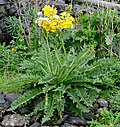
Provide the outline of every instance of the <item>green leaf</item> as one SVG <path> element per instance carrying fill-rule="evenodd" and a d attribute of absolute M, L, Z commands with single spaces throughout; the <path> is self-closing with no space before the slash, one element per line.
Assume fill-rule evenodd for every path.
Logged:
<path fill-rule="evenodd" d="M 91 104 L 87 101 L 91 98 L 88 98 L 88 94 L 85 88 L 79 87 L 80 88 L 75 88 L 76 93 L 78 97 L 79 97 L 81 102 L 82 102 L 87 106 L 92 106 L 92 104 Z"/>
<path fill-rule="evenodd" d="M 8 109 L 8 111 L 11 111 L 16 109 L 20 107 L 24 104 L 24 105 L 28 103 L 26 102 L 28 102 L 36 97 L 42 93 L 43 93 L 42 89 L 40 88 L 34 88 L 36 89 L 31 89 L 31 90 L 26 92 L 16 100 L 12 103 L 11 108 Z"/>
<path fill-rule="evenodd" d="M 47 92 L 54 90 L 52 89 L 56 88 L 56 85 L 49 85 L 51 84 L 48 85 L 47 83 L 43 89 L 44 94 L 45 93 L 49 93 Z"/>
<path fill-rule="evenodd" d="M 61 91 L 57 91 L 55 92 L 54 93 L 55 105 L 56 109 L 57 107 L 58 113 L 62 113 L 63 110 L 64 112 L 64 108 L 65 102 L 64 93 Z"/>
<path fill-rule="evenodd" d="M 74 103 L 76 103 L 76 107 L 80 109 L 80 110 L 84 112 L 88 111 L 88 109 L 83 105 L 82 104 L 80 101 L 80 99 L 77 95 L 75 90 L 73 89 L 74 90 L 70 89 L 66 91 L 68 94 L 68 95 L 73 102 Z M 81 114 L 81 116 L 82 116 L 82 115 Z"/>
<path fill-rule="evenodd" d="M 34 109 L 34 111 L 30 114 L 33 115 L 37 115 L 38 112 L 44 110 L 45 101 L 43 101 L 45 100 L 41 101 L 38 103 Z"/>
<path fill-rule="evenodd" d="M 55 108 L 54 105 L 55 101 L 52 95 L 48 95 L 48 101 L 49 102 L 45 103 L 44 112 L 44 117 L 42 119 L 42 124 L 49 120 L 53 115 L 54 109 Z"/>

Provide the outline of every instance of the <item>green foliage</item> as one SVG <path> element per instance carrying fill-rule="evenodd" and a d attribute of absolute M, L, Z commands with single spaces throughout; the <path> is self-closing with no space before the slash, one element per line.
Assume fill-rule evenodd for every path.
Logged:
<path fill-rule="evenodd" d="M 120 18 L 116 10 L 101 9 L 101 10 L 91 14 L 81 14 L 76 20 L 76 25 L 74 29 L 70 29 L 62 30 L 57 33 L 48 33 L 39 27 L 36 26 L 35 21 L 37 17 L 37 8 L 28 7 L 26 13 L 20 17 L 10 17 L 7 19 L 6 28 L 12 35 L 15 43 L 11 46 L 5 47 L 4 45 L 0 45 L 0 89 L 9 92 L 25 92 L 22 96 L 11 105 L 10 111 L 21 107 L 30 103 L 38 97 L 42 97 L 42 100 L 35 106 L 31 115 L 36 115 L 36 119 L 37 118 L 42 115 L 42 124 L 49 120 L 56 112 L 61 116 L 65 109 L 69 110 L 75 113 L 76 115 L 81 117 L 82 112 L 88 111 L 94 101 L 99 97 L 109 99 L 112 101 L 111 105 L 113 110 L 120 110 L 120 106 L 119 102 L 120 98 L 120 62 L 117 58 L 113 58 L 113 55 L 117 56 L 120 52 L 119 50 L 120 30 Z M 120 114 L 110 112 L 105 109 L 102 113 L 102 120 L 97 122 L 98 121 L 92 121 L 90 127 L 107 127 L 109 126 L 114 127 L 118 127 L 119 118 Z M 96 52 L 92 49 L 95 47 Z M 106 58 L 102 58 L 105 56 Z"/>
<path fill-rule="evenodd" d="M 109 110 L 105 109 L 101 112 L 101 118 L 99 118 L 99 121 L 92 120 L 94 121 L 90 122 L 88 123 L 90 123 L 90 127 L 119 127 L 120 117 L 120 113 L 116 112 L 116 113 L 111 112 L 113 111 L 107 111 Z"/>
<path fill-rule="evenodd" d="M 76 115 L 81 116 L 82 112 L 86 112 L 92 105 L 92 104 L 98 96 L 99 91 L 105 92 L 105 90 L 112 88 L 114 88 L 119 82 L 120 75 L 119 74 L 119 63 L 120 62 L 115 59 L 104 59 L 94 62 L 91 65 L 92 60 L 94 57 L 94 53 L 93 49 L 86 49 L 81 52 L 77 55 L 73 49 L 65 55 L 64 56 L 62 51 L 61 50 L 55 49 L 52 51 L 48 50 L 50 49 L 45 45 L 44 44 L 42 48 L 41 46 L 39 53 L 38 51 L 34 52 L 34 55 L 30 58 L 32 59 L 23 61 L 19 70 L 23 73 L 21 74 L 20 74 L 18 78 L 11 80 L 11 84 L 22 84 L 25 91 L 24 95 L 20 97 L 17 101 L 13 102 L 12 106 L 10 110 L 12 110 L 20 107 L 23 106 L 30 101 L 34 99 L 38 96 L 43 96 L 43 100 L 37 105 L 32 113 L 33 114 L 39 112 L 44 111 L 43 123 L 50 119 L 53 115 L 54 111 L 56 111 L 57 110 L 60 115 L 64 110 L 64 106 L 68 107 L 70 104 L 70 108 Z M 85 66 L 89 62 L 90 65 Z M 112 63 L 116 63 L 115 65 Z M 40 91 L 39 93 L 39 89 L 40 87 Z M 44 103 L 44 108 L 43 106 Z"/>
<path fill-rule="evenodd" d="M 120 88 L 118 87 L 115 92 L 112 93 L 114 93 L 111 98 L 111 102 L 112 100 L 111 105 L 112 109 L 116 111 L 120 111 Z"/>
<path fill-rule="evenodd" d="M 120 18 L 117 11 L 116 10 L 104 9 L 99 9 L 101 10 L 97 10 L 97 12 L 92 12 L 94 13 L 88 14 L 89 13 L 83 14 L 81 13 L 79 17 L 77 17 L 76 28 L 68 34 L 67 38 L 64 38 L 65 43 L 67 48 L 70 47 L 75 47 L 79 52 L 81 49 L 81 47 L 86 47 L 89 45 L 94 45 L 94 46 L 96 49 L 96 55 L 99 59 L 100 58 L 104 56 L 110 56 L 113 51 L 118 54 L 119 54 L 119 43 L 120 35 L 119 37 L 120 29 Z"/>
<path fill-rule="evenodd" d="M 19 107 L 24 104 L 24 105 L 29 101 L 32 99 L 34 99 L 34 98 L 42 93 L 42 89 L 40 88 L 36 88 L 38 89 L 32 89 L 26 93 L 24 93 L 24 95 L 18 98 L 20 99 L 17 100 L 13 103 L 12 103 L 11 107 L 13 107 L 8 110 L 13 110 Z"/>
<path fill-rule="evenodd" d="M 94 66 L 96 66 L 96 68 L 91 72 L 93 73 L 89 73 L 89 77 L 91 75 L 94 80 L 93 83 L 97 85 L 99 86 L 97 87 L 101 87 L 104 91 L 105 88 L 105 90 L 110 87 L 114 87 L 114 84 L 116 84 L 116 86 L 119 86 L 120 80 L 120 72 L 119 74 L 120 70 L 120 63 L 119 59 L 114 59 L 115 58 L 111 59 L 102 59 L 97 62 L 94 62 Z"/>
<path fill-rule="evenodd" d="M 13 71 L 17 71 L 17 69 L 20 63 L 24 60 L 28 58 L 32 53 L 33 52 L 29 53 L 31 52 L 28 53 L 28 49 L 27 47 L 22 45 L 17 46 L 11 45 L 13 46 L 7 46 L 7 47 L 4 45 L 0 45 L 0 72 L 2 73 L 6 73 L 6 74 L 11 72 Z"/>
<path fill-rule="evenodd" d="M 16 46 L 23 45 L 28 47 L 28 49 L 37 49 L 39 47 L 40 37 L 40 32 L 39 32 L 40 30 L 38 29 L 36 23 L 35 25 L 35 21 L 37 17 L 37 12 L 36 8 L 34 8 L 28 7 L 28 10 L 26 10 L 24 15 L 20 17 L 16 18 L 18 17 L 8 17 L 6 20 L 6 30 L 11 34 L 12 34 L 13 39 L 15 40 L 15 44 Z"/>
<path fill-rule="evenodd" d="M 92 49 L 88 49 L 84 50 L 77 55 L 76 54 L 75 52 L 71 51 L 64 56 L 62 52 L 57 50 L 53 52 L 49 52 L 49 50 L 45 45 L 41 48 L 40 52 L 33 55 L 30 60 L 24 61 L 21 67 L 21 71 L 23 71 L 24 75 L 20 76 L 17 80 L 12 80 L 14 81 L 10 83 L 13 84 L 26 84 L 31 86 L 27 88 L 29 89 L 25 92 L 23 96 L 22 96 L 12 104 L 10 110 L 12 110 L 22 106 L 36 97 L 42 94 L 44 97 L 43 101 L 37 105 L 37 106 L 32 114 L 36 113 L 39 109 L 38 106 L 45 104 L 43 111 L 44 111 L 44 116 L 42 120 L 42 124 L 43 123 L 50 119 L 51 116 L 53 116 L 53 112 L 57 109 L 58 113 L 61 114 L 64 110 L 65 103 L 67 103 L 67 99 L 64 98 L 69 98 L 71 102 L 71 103 L 75 104 L 77 108 L 81 111 L 79 114 L 80 116 L 82 111 L 86 111 L 91 106 L 97 95 L 93 97 L 93 100 L 89 100 L 92 95 L 92 90 L 94 89 L 95 93 L 99 92 L 92 87 L 87 87 L 87 85 L 82 85 L 83 81 L 82 81 L 80 76 L 78 80 L 76 85 L 76 77 L 80 73 L 80 69 L 84 67 L 88 62 L 89 60 L 93 59 L 94 55 L 94 51 Z M 71 79 L 73 82 L 75 83 L 71 83 Z M 40 88 L 40 93 L 39 90 L 39 86 Z M 30 93 L 29 91 L 30 88 Z M 38 92 L 35 91 L 37 90 Z"/>
<path fill-rule="evenodd" d="M 0 90 L 1 90 L 6 93 L 18 93 L 22 92 L 22 87 L 23 89 L 22 85 L 18 84 L 9 84 L 10 81 L 11 83 L 12 78 L 13 80 L 16 75 L 16 73 L 11 73 L 13 74 L 4 74 L 4 77 L 3 74 L 0 74 Z"/>
<path fill-rule="evenodd" d="M 0 89 L 4 91 L 5 92 L 10 92 L 17 93 L 21 92 L 21 90 L 22 86 L 16 83 L 17 84 L 13 83 L 15 84 L 9 84 L 9 82 L 11 82 L 15 75 L 15 78 L 20 72 L 19 67 L 21 62 L 22 63 L 26 58 L 26 60 L 29 59 L 29 58 L 32 54 L 32 52 L 28 52 L 28 48 L 26 46 L 22 45 L 16 46 L 14 45 L 10 46 L 0 45 Z M 17 79 L 16 80 L 17 82 Z"/>
<path fill-rule="evenodd" d="M 18 38 L 23 36 L 24 32 L 24 30 L 22 26 L 22 22 L 20 18 L 21 17 L 17 18 L 13 16 L 14 17 L 10 17 L 6 19 L 6 26 L 5 26 L 7 31 L 11 33 L 12 34 L 14 38 Z"/>

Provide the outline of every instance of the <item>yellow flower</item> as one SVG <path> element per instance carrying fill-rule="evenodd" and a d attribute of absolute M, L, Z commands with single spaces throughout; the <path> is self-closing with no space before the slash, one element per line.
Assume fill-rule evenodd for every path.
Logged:
<path fill-rule="evenodd" d="M 16 49 L 14 47 L 10 49 L 13 51 Z"/>
<path fill-rule="evenodd" d="M 53 19 L 56 14 L 57 14 L 57 10 L 54 6 L 53 4 L 51 8 L 49 5 L 45 5 L 43 9 L 41 10 L 44 12 L 44 16 L 49 17 L 51 19 Z"/>
<path fill-rule="evenodd" d="M 70 14 L 66 12 L 63 12 L 59 15 L 61 16 L 57 15 L 57 10 L 54 6 L 53 4 L 51 8 L 49 5 L 45 5 L 43 9 L 42 10 L 44 14 L 44 17 L 40 17 L 36 20 L 36 24 L 37 22 L 39 27 L 40 26 L 46 30 L 48 32 L 54 32 L 61 29 L 72 28 L 75 26 L 73 24 L 75 20 L 74 19 Z"/>

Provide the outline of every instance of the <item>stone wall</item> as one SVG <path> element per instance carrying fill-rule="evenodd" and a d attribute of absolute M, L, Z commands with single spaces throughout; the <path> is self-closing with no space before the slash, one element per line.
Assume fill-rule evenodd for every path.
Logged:
<path fill-rule="evenodd" d="M 20 13 L 24 13 L 25 9 L 30 6 L 31 6 L 35 7 L 36 1 L 37 1 L 38 5 L 39 5 L 39 9 L 40 9 L 46 4 L 55 4 L 59 7 L 61 8 L 62 6 L 65 7 L 64 4 L 65 6 L 65 0 L 6 0 L 0 0 L 0 43 L 6 42 L 4 43 L 9 44 L 10 40 L 12 39 L 9 33 L 6 32 L 5 27 L 5 18 L 11 16 L 18 16 L 22 14 Z"/>
<path fill-rule="evenodd" d="M 7 33 L 5 29 L 5 18 L 9 16 L 13 16 L 17 15 L 17 5 L 15 1 L 13 0 L 0 0 L 0 43 L 3 43 L 5 40 L 6 43 L 10 43 L 8 42 L 12 39 L 11 38 L 10 34 Z"/>
<path fill-rule="evenodd" d="M 6 17 L 13 16 L 20 16 L 25 13 L 28 8 L 28 7 L 33 6 L 31 7 L 36 7 L 36 1 L 37 1 L 37 5 L 39 10 L 41 10 L 45 4 L 54 5 L 56 6 L 59 12 L 60 12 L 64 11 L 66 6 L 68 6 L 70 2 L 69 0 L 0 0 L 0 42 L 2 45 L 4 41 L 7 46 L 10 42 L 12 38 L 9 32 L 8 34 L 5 28 L 5 21 Z M 85 13 L 90 13 L 94 11 L 94 9 L 89 7 L 90 8 L 85 8 L 79 5 L 75 5 L 73 8 L 73 15 L 77 15 L 77 12 L 78 14 L 79 10 L 81 10 Z"/>

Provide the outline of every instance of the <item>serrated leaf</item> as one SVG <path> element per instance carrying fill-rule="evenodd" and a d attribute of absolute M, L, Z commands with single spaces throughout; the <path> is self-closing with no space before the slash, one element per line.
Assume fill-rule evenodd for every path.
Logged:
<path fill-rule="evenodd" d="M 49 93 L 47 92 L 52 91 L 52 89 L 56 88 L 56 85 L 52 85 L 48 84 L 50 85 L 46 84 L 44 88 L 43 89 L 44 94 L 45 93 Z"/>
<path fill-rule="evenodd" d="M 46 104 L 45 102 L 44 111 L 44 117 L 42 119 L 42 124 L 49 120 L 53 115 L 54 109 L 55 108 L 54 105 L 55 101 L 52 95 L 51 94 L 48 98 L 48 102 Z"/>
<path fill-rule="evenodd" d="M 82 105 L 80 104 L 80 100 L 78 96 L 76 94 L 75 90 L 70 90 L 72 89 L 65 91 L 69 94 L 68 95 L 73 102 L 73 103 L 77 103 L 78 107 L 81 109 Z"/>
<path fill-rule="evenodd" d="M 40 102 L 35 106 L 33 113 L 32 111 L 31 115 L 34 115 L 35 113 L 35 115 L 40 111 L 44 110 L 45 101 L 44 100 Z"/>
<path fill-rule="evenodd" d="M 58 112 L 58 113 L 62 113 L 63 110 L 64 112 L 64 106 L 65 102 L 64 93 L 61 91 L 56 91 L 55 93 L 54 91 L 54 96 L 53 96 L 55 100 L 55 107 L 57 108 Z"/>
<path fill-rule="evenodd" d="M 75 90 L 78 97 L 79 95 L 80 101 L 82 101 L 86 106 L 90 106 L 92 104 L 89 104 L 88 99 L 88 95 L 87 97 L 88 93 L 87 93 L 85 88 L 79 87 L 80 88 L 75 88 Z"/>
<path fill-rule="evenodd" d="M 80 110 L 81 110 L 81 113 L 83 111 L 84 112 L 88 111 L 88 108 L 81 103 L 80 100 L 79 95 L 78 97 L 75 91 L 76 90 L 69 90 L 67 91 L 68 95 L 73 102 L 74 103 L 76 103 L 76 107 Z M 82 114 L 79 115 L 82 116 Z M 74 107 L 73 106 L 73 108 L 74 108 Z"/>
<path fill-rule="evenodd" d="M 43 92 L 41 88 L 36 88 L 34 89 L 30 89 L 32 90 L 28 91 L 21 96 L 11 104 L 11 108 L 8 109 L 8 111 L 11 111 L 16 109 L 22 106 L 23 105 L 27 104 L 27 102 L 28 102 L 36 97 L 42 93 L 43 93 Z"/>

